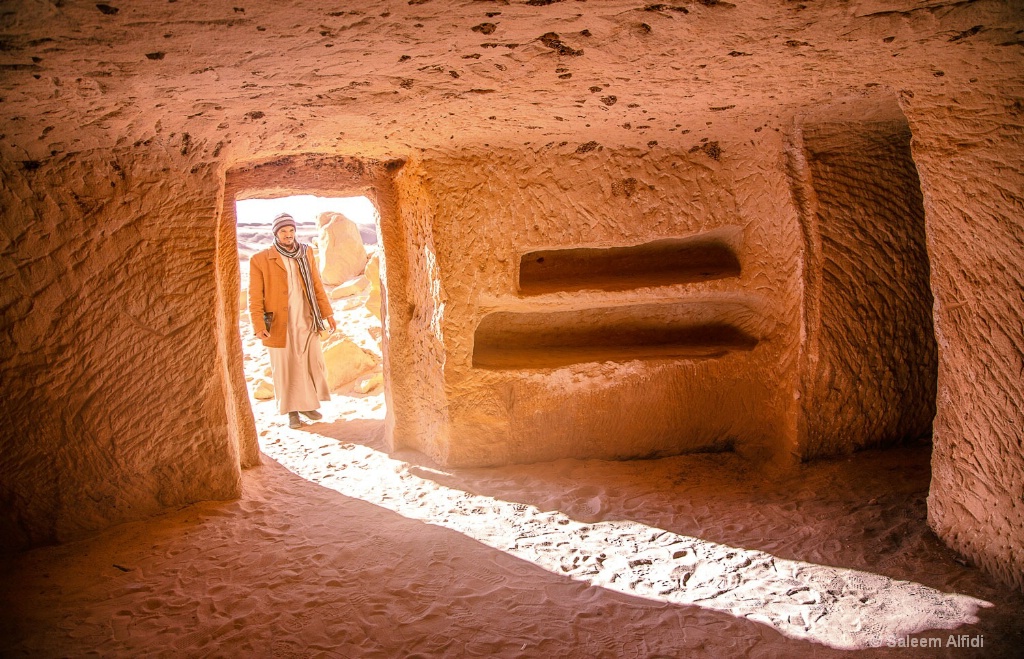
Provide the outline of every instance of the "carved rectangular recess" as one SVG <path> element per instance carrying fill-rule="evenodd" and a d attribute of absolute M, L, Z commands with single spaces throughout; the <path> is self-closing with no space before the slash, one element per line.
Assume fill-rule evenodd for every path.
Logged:
<path fill-rule="evenodd" d="M 742 227 L 730 226 L 689 237 L 664 239 L 634 246 L 599 248 L 577 248 L 534 251 L 521 255 L 518 286 L 521 295 L 534 295 L 562 291 L 572 291 L 589 289 L 611 291 L 703 281 L 740 276 L 741 268 L 737 253 L 737 245 L 742 234 Z"/>
<path fill-rule="evenodd" d="M 550 312 L 493 312 L 482 319 L 475 332 L 473 359 L 473 367 L 490 369 L 554 368 L 579 363 L 644 359 L 696 359 L 721 357 L 731 352 L 752 350 L 759 343 L 763 321 L 745 304 L 733 302 L 680 303 L 635 305 Z"/>

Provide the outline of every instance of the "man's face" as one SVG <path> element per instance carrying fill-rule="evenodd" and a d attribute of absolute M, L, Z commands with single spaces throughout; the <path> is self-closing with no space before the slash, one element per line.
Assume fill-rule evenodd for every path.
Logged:
<path fill-rule="evenodd" d="M 278 230 L 276 236 L 279 243 L 285 247 L 289 248 L 295 245 L 295 236 L 296 232 L 295 227 L 289 226 L 284 226 Z"/>

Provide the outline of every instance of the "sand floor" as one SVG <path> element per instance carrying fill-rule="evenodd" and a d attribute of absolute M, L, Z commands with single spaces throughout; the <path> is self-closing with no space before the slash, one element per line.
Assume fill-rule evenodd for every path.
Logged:
<path fill-rule="evenodd" d="M 358 395 L 350 386 L 324 407 L 325 419 L 291 431 L 269 401 L 253 401 L 265 464 L 246 472 L 241 500 L 198 504 L 154 519 L 118 526 L 90 539 L 28 551 L 5 560 L 0 591 L 0 652 L 3 656 L 402 657 L 824 657 L 836 656 L 1017 657 L 1024 644 L 1024 597 L 992 581 L 940 543 L 925 524 L 930 446 L 918 445 L 805 465 L 791 472 L 764 472 L 732 454 L 706 454 L 633 462 L 577 460 L 489 469 L 444 469 L 412 451 L 383 452 L 384 394 Z M 342 331 L 372 348 L 372 318 L 364 309 L 337 302 Z M 250 377 L 265 367 L 264 356 L 242 327 Z"/>

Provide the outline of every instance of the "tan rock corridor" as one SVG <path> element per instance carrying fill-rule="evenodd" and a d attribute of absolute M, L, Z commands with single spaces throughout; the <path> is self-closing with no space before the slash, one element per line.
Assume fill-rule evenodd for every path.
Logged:
<path fill-rule="evenodd" d="M 660 657 L 1018 656 L 1024 632 L 1024 5 L 1000 0 L 752 0 L 649 3 L 622 0 L 170 1 L 17 0 L 0 5 L 0 578 L 0 656 Z M 247 256 L 235 202 L 298 195 L 369 198 L 376 210 L 377 253 L 364 277 L 359 230 L 338 221 L 316 248 L 333 255 L 327 267 L 339 332 L 328 341 L 331 399 L 322 419 L 291 430 L 268 396 L 268 358 L 245 313 Z"/>

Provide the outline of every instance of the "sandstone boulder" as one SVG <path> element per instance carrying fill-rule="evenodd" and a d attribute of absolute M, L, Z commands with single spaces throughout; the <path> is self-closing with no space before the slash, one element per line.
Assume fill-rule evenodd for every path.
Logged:
<path fill-rule="evenodd" d="M 335 212 L 325 212 L 318 215 L 317 224 L 319 229 L 318 244 L 318 255 L 321 277 L 325 286 L 339 285 L 362 274 L 367 262 L 366 251 L 357 225 L 343 214 Z"/>
<path fill-rule="evenodd" d="M 373 252 L 366 265 L 364 273 L 369 282 L 369 296 L 366 302 L 366 307 L 378 320 L 382 320 L 381 305 L 381 283 L 379 271 L 380 269 L 380 254 L 379 249 Z"/>
<path fill-rule="evenodd" d="M 324 355 L 327 371 L 327 379 L 330 389 L 334 391 L 351 382 L 376 366 L 376 361 L 371 353 L 364 350 L 349 339 L 343 339 L 325 347 Z"/>
<path fill-rule="evenodd" d="M 275 392 L 273 384 L 262 378 L 258 378 L 253 383 L 253 397 L 259 400 L 268 400 L 274 398 Z"/>
<path fill-rule="evenodd" d="M 359 293 L 365 289 L 370 283 L 369 279 L 365 275 L 361 275 L 353 279 L 347 281 L 331 290 L 329 296 L 333 299 L 342 299 Z"/>
<path fill-rule="evenodd" d="M 358 381 L 353 389 L 359 393 L 370 393 L 378 389 L 383 383 L 383 372 L 377 372 L 365 376 Z"/>

